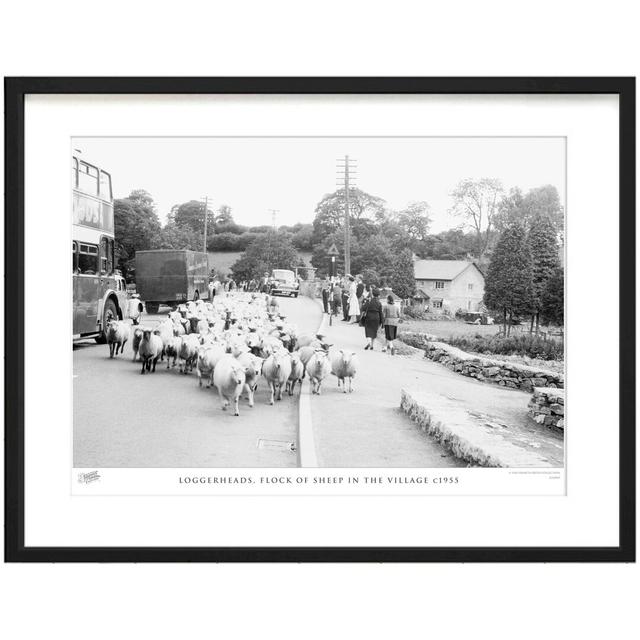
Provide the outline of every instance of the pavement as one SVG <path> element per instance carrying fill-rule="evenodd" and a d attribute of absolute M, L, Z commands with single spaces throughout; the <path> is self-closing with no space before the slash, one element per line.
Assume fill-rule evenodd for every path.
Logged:
<path fill-rule="evenodd" d="M 346 395 L 338 390 L 336 377 L 332 376 L 324 382 L 322 396 L 313 396 L 311 403 L 313 429 L 320 466 L 337 467 L 452 467 L 465 465 L 419 428 L 400 409 L 401 388 L 412 388 L 437 393 L 456 405 L 473 413 L 488 421 L 508 426 L 518 447 L 526 443 L 536 448 L 542 444 L 549 466 L 563 466 L 563 437 L 542 428 L 527 416 L 527 405 L 531 394 L 517 390 L 491 386 L 460 375 L 439 364 L 424 358 L 421 352 L 410 355 L 391 355 L 381 352 L 384 342 L 377 339 L 374 351 L 364 351 L 366 341 L 363 328 L 334 318 L 332 326 L 326 326 L 324 333 L 333 350 L 350 349 L 357 354 L 359 363 L 354 392 Z"/>
<path fill-rule="evenodd" d="M 124 354 L 110 360 L 108 346 L 86 341 L 74 345 L 74 466 L 83 468 L 138 467 L 297 467 L 297 453 L 288 448 L 289 443 L 297 443 L 299 393 L 291 397 L 284 395 L 283 400 L 269 407 L 266 383 L 260 382 L 255 397 L 255 406 L 250 408 L 246 399 L 241 401 L 239 418 L 221 410 L 216 388 L 199 388 L 195 371 L 186 375 L 179 374 L 177 369 L 167 370 L 164 363 L 159 362 L 155 374 L 140 375 L 140 362 L 133 363 L 131 347 L 127 342 Z M 321 312 L 312 300 L 305 298 L 291 299 L 279 298 L 281 311 L 304 331 L 315 331 L 320 322 Z M 152 326 L 166 315 L 146 315 L 142 323 Z"/>

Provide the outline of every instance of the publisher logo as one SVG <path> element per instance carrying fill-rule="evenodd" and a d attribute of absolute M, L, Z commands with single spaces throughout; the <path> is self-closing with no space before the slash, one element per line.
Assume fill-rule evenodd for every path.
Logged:
<path fill-rule="evenodd" d="M 99 471 L 95 471 L 87 472 L 78 474 L 78 482 L 88 484 L 96 481 L 100 479 Z"/>

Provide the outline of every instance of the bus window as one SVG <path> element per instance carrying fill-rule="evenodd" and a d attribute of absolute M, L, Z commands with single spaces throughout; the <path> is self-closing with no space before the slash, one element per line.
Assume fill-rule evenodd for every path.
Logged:
<path fill-rule="evenodd" d="M 77 158 L 73 157 L 72 158 L 72 188 L 77 188 L 78 184 L 78 163 Z"/>
<path fill-rule="evenodd" d="M 72 242 L 72 267 L 73 273 L 77 273 L 78 271 L 78 258 L 77 254 L 78 248 L 76 241 Z"/>
<path fill-rule="evenodd" d="M 97 196 L 99 195 L 98 188 L 98 169 L 81 161 L 79 164 L 78 181 L 78 186 L 80 190 L 90 195 Z"/>
<path fill-rule="evenodd" d="M 89 244 L 79 243 L 78 264 L 78 269 L 80 274 L 95 275 L 98 273 L 98 246 Z"/>
<path fill-rule="evenodd" d="M 100 273 L 104 275 L 108 273 L 108 239 L 103 236 L 101 240 L 100 253 Z"/>
<path fill-rule="evenodd" d="M 100 171 L 100 196 L 102 200 L 112 201 L 111 183 L 111 179 L 109 174 L 103 171 Z"/>
<path fill-rule="evenodd" d="M 106 274 L 111 275 L 113 272 L 113 259 L 114 241 L 105 237 L 101 237 L 100 256 L 100 262 L 101 274 Z"/>

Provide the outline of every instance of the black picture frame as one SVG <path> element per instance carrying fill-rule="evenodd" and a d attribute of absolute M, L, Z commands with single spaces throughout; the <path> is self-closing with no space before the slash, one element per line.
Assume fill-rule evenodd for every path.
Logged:
<path fill-rule="evenodd" d="M 635 562 L 635 220 L 635 78 L 627 77 L 236 77 L 5 77 L 5 491 L 5 562 Z M 24 241 L 24 103 L 26 94 L 615 94 L 619 97 L 620 281 L 620 295 L 619 484 L 619 545 L 614 547 L 188 547 L 26 547 L 24 537 L 25 496 L 24 485 Z"/>

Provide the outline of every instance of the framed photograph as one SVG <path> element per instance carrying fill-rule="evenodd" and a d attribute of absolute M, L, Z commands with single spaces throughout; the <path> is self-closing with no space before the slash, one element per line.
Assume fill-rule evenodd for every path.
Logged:
<path fill-rule="evenodd" d="M 5 82 L 6 252 L 5 324 L 6 561 L 515 562 L 635 561 L 635 78 L 6 78 Z"/>

